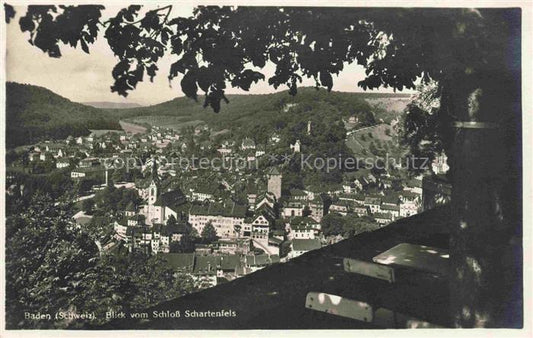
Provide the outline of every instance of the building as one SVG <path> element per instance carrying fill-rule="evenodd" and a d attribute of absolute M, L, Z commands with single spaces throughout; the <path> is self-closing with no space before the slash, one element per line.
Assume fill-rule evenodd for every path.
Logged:
<path fill-rule="evenodd" d="M 381 206 L 381 210 L 383 213 L 387 213 L 391 215 L 393 220 L 398 219 L 396 218 L 400 217 L 400 206 L 396 205 L 392 205 L 383 203 Z"/>
<path fill-rule="evenodd" d="M 360 217 L 366 216 L 369 214 L 368 209 L 367 207 L 359 205 L 355 205 L 353 208 L 353 212 L 359 216 Z"/>
<path fill-rule="evenodd" d="M 330 205 L 329 212 L 336 213 L 338 213 L 344 216 L 345 216 L 351 211 L 351 207 L 349 202 L 344 200 L 340 200 Z"/>
<path fill-rule="evenodd" d="M 404 187 L 404 191 L 408 191 L 418 195 L 422 195 L 422 179 L 415 178 L 410 180 L 406 183 L 406 187 Z"/>
<path fill-rule="evenodd" d="M 301 150 L 301 144 L 299 138 L 294 144 L 290 144 L 290 149 L 295 153 L 299 153 Z"/>
<path fill-rule="evenodd" d="M 290 229 L 291 227 L 291 230 L 288 235 L 288 239 L 290 240 L 297 239 L 315 239 L 315 229 L 314 229 L 310 226 L 309 226 L 302 224 L 291 224 Z"/>
<path fill-rule="evenodd" d="M 258 270 L 270 265 L 275 264 L 280 262 L 279 255 L 269 255 L 265 254 L 259 255 L 238 255 L 234 254 L 214 255 L 200 255 L 193 253 L 166 253 L 160 254 L 168 266 L 176 273 L 186 274 L 192 277 L 197 287 L 206 288 L 217 285 L 217 278 L 223 278 L 230 280 Z"/>
<path fill-rule="evenodd" d="M 309 251 L 320 249 L 322 246 L 320 240 L 316 239 L 293 239 L 291 243 L 291 250 L 288 255 L 288 258 L 291 259 L 299 256 Z"/>
<path fill-rule="evenodd" d="M 289 201 L 287 202 L 286 202 L 282 210 L 282 215 L 287 218 L 294 217 L 299 217 L 303 216 L 303 213 L 305 206 L 301 201 Z"/>
<path fill-rule="evenodd" d="M 376 213 L 381 211 L 381 198 L 379 197 L 366 197 L 364 201 L 364 206 L 368 207 L 371 213 Z"/>
<path fill-rule="evenodd" d="M 201 201 L 209 200 L 213 201 L 214 199 L 214 195 L 216 191 L 216 185 L 210 184 L 201 184 L 196 187 L 197 188 L 191 189 L 191 198 L 192 200 Z"/>
<path fill-rule="evenodd" d="M 70 163 L 68 159 L 58 159 L 60 160 L 56 161 L 56 168 L 60 169 L 65 168 L 70 166 Z"/>
<path fill-rule="evenodd" d="M 255 209 L 258 209 L 265 205 L 272 209 L 274 208 L 275 202 L 275 197 L 272 193 L 266 192 L 267 193 L 263 193 L 256 197 L 256 200 Z"/>
<path fill-rule="evenodd" d="M 437 175 L 443 174 L 447 173 L 449 169 L 449 165 L 447 163 L 447 157 L 444 153 L 440 155 L 435 157 L 435 158 L 432 162 L 431 167 L 432 171 Z"/>
<path fill-rule="evenodd" d="M 375 213 L 372 217 L 375 219 L 378 224 L 383 225 L 387 224 L 392 222 L 394 218 L 391 213 L 383 212 L 381 213 Z"/>
<path fill-rule="evenodd" d="M 410 201 L 408 200 L 400 203 L 400 209 L 399 211 L 400 217 L 408 217 L 414 215 L 418 213 L 418 203 L 414 201 Z"/>
<path fill-rule="evenodd" d="M 184 273 L 191 274 L 194 269 L 195 257 L 195 253 L 167 253 L 161 255 L 165 261 L 168 267 L 169 267 L 174 271 L 178 273 Z"/>
<path fill-rule="evenodd" d="M 74 169 L 71 172 L 71 178 L 75 179 L 90 178 L 94 179 L 101 183 L 103 183 L 106 181 L 107 171 L 103 166 L 99 166 L 97 167 L 82 167 Z"/>
<path fill-rule="evenodd" d="M 253 140 L 250 138 L 244 138 L 241 145 L 241 150 L 255 150 L 256 146 L 254 140 Z"/>
<path fill-rule="evenodd" d="M 185 223 L 178 223 L 176 224 L 155 224 L 151 227 L 152 235 L 151 247 L 153 253 L 163 252 L 164 253 L 168 253 L 170 250 L 170 242 L 179 242 L 183 236 L 190 230 Z"/>
<path fill-rule="evenodd" d="M 181 190 L 177 189 L 172 191 L 165 192 L 157 196 L 158 189 L 152 186 L 148 200 L 148 204 L 145 208 L 145 212 L 149 224 L 160 223 L 166 223 L 172 215 L 175 219 L 180 219 L 184 210 L 187 201 L 186 197 Z"/>
<path fill-rule="evenodd" d="M 298 189 L 291 189 L 290 192 L 290 198 L 293 200 L 303 201 L 307 201 L 309 198 L 307 194 L 302 190 Z"/>
<path fill-rule="evenodd" d="M 319 196 L 309 202 L 309 208 L 311 213 L 310 215 L 315 221 L 320 222 L 322 219 L 324 215 L 324 204 L 321 197 Z"/>
<path fill-rule="evenodd" d="M 257 200 L 258 194 L 257 185 L 252 182 L 248 182 L 248 183 L 246 187 L 247 201 L 250 209 L 253 209 L 255 206 Z"/>
<path fill-rule="evenodd" d="M 215 256 L 195 256 L 195 262 L 192 275 L 198 287 L 203 288 L 207 288 L 212 287 L 217 285 L 217 272 L 219 260 L 219 257 Z"/>
<path fill-rule="evenodd" d="M 268 178 L 267 191 L 271 193 L 275 196 L 276 200 L 279 200 L 281 196 L 282 176 L 278 169 L 274 167 L 268 174 Z"/>
<path fill-rule="evenodd" d="M 320 223 L 309 217 L 298 217 L 291 220 L 290 225 L 286 229 L 288 233 L 286 237 L 290 240 L 295 239 L 313 239 L 318 238 L 321 232 L 321 227 Z"/>
<path fill-rule="evenodd" d="M 266 206 L 260 210 L 256 211 L 256 213 L 251 221 L 252 229 L 251 237 L 255 240 L 262 241 L 264 245 L 268 245 L 268 241 L 270 228 L 273 224 L 275 220 L 273 214 L 268 211 Z"/>
<path fill-rule="evenodd" d="M 261 255 L 248 255 L 244 257 L 244 265 L 248 273 L 256 271 L 261 269 L 267 266 L 280 262 L 279 255 L 271 255 L 263 254 Z"/>
<path fill-rule="evenodd" d="M 220 238 L 232 238 L 237 236 L 241 231 L 237 231 L 236 227 L 243 227 L 245 219 L 246 207 L 233 203 L 223 204 L 210 202 L 206 205 L 194 205 L 190 208 L 189 215 L 189 222 L 196 230 L 200 235 L 205 227 L 209 222 L 213 225 L 217 233 Z"/>

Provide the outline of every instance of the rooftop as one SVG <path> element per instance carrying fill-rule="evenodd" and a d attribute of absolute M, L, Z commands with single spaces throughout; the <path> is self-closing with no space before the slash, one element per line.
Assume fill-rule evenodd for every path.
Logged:
<path fill-rule="evenodd" d="M 244 206 L 233 203 L 229 203 L 225 205 L 218 203 L 210 203 L 207 205 L 193 205 L 191 208 L 189 213 L 192 215 L 207 215 L 216 216 L 233 217 L 244 218 L 246 213 L 246 207 Z"/>
<path fill-rule="evenodd" d="M 191 309 L 199 311 L 230 309 L 236 312 L 237 317 L 211 318 L 202 321 L 195 318 L 160 318 L 115 320 L 100 328 L 105 329 L 364 329 L 379 328 L 373 324 L 315 311 L 305 308 L 307 292 L 324 292 L 366 302 L 443 326 L 450 326 L 448 284 L 447 280 L 430 278 L 425 274 L 415 272 L 406 276 L 406 281 L 391 284 L 385 281 L 345 272 L 343 266 L 343 256 L 371 262 L 373 257 L 401 243 L 424 245 L 447 249 L 449 239 L 448 224 L 450 213 L 448 207 L 441 207 L 411 217 L 402 219 L 373 232 L 365 233 L 326 247 L 306 253 L 285 263 L 272 265 L 236 280 L 162 303 L 144 311 L 171 311 Z M 521 324 L 522 294 L 517 294 L 506 310 L 515 326 Z"/>
<path fill-rule="evenodd" d="M 293 250 L 296 251 L 307 251 L 316 250 L 321 248 L 321 245 L 320 240 L 316 239 L 293 239 L 292 242 Z"/>

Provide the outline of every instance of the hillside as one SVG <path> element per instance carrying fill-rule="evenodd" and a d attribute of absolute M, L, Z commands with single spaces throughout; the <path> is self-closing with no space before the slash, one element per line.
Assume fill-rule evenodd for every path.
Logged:
<path fill-rule="evenodd" d="M 184 96 L 159 104 L 147 107 L 125 108 L 121 103 L 121 107 L 99 109 L 83 104 L 73 102 L 41 87 L 8 82 L 6 86 L 7 110 L 6 118 L 8 147 L 34 143 L 45 138 L 50 139 L 57 139 L 88 134 L 90 129 L 121 129 L 119 120 L 129 123 L 166 127 L 177 129 L 207 123 L 215 132 L 226 129 L 236 131 L 243 136 L 249 136 L 259 141 L 275 130 L 291 127 L 290 133 L 303 130 L 308 120 L 318 124 L 333 124 L 343 119 L 353 116 L 357 117 L 357 128 L 374 125 L 381 114 L 381 109 L 376 109 L 375 102 L 381 100 L 392 101 L 405 99 L 409 95 L 401 94 L 357 93 L 329 92 L 323 89 L 301 88 L 295 97 L 289 95 L 287 91 L 271 94 L 259 95 L 228 95 L 229 104 L 223 104 L 220 114 L 215 113 L 209 108 L 203 108 L 201 97 L 198 103 Z M 92 104 L 103 107 L 114 107 L 104 102 L 93 102 Z"/>
<path fill-rule="evenodd" d="M 141 107 L 142 106 L 136 103 L 130 103 L 114 102 L 100 101 L 98 102 L 82 102 L 82 104 L 90 106 L 95 108 L 108 109 L 124 109 Z"/>
<path fill-rule="evenodd" d="M 129 122 L 174 128 L 178 129 L 189 126 L 193 126 L 203 122 L 207 123 L 216 130 L 231 129 L 246 127 L 252 133 L 253 127 L 265 127 L 273 129 L 289 123 L 292 119 L 302 121 L 308 120 L 326 122 L 325 120 L 336 120 L 340 117 L 359 116 L 360 127 L 374 124 L 373 105 L 368 103 L 367 100 L 405 98 L 409 95 L 399 94 L 352 93 L 334 92 L 329 93 L 323 89 L 318 90 L 308 87 L 299 89 L 298 94 L 294 97 L 290 96 L 287 91 L 272 94 L 256 95 L 228 95 L 229 104 L 222 104 L 221 112 L 216 114 L 209 108 L 203 108 L 201 98 L 197 102 L 185 97 L 179 98 L 153 106 L 113 111 Z"/>
<path fill-rule="evenodd" d="M 411 101 L 410 95 L 401 96 L 393 97 L 389 97 L 367 98 L 366 100 L 373 108 L 374 114 L 377 121 L 382 121 L 386 123 L 389 123 L 396 118 L 398 114 L 404 111 L 404 110 Z"/>
<path fill-rule="evenodd" d="M 109 112 L 73 102 L 52 92 L 47 89 L 37 86 L 7 82 L 6 87 L 6 146 L 11 147 L 38 142 L 43 139 L 64 139 L 70 135 L 77 136 L 89 134 L 89 129 L 121 129 L 117 118 L 112 116 Z"/>

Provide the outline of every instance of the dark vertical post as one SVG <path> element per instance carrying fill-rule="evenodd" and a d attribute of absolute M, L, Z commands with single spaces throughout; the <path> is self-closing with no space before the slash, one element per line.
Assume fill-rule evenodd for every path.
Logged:
<path fill-rule="evenodd" d="M 516 119 L 517 112 L 513 104 L 513 79 L 502 73 L 478 74 L 456 80 L 455 88 L 450 92 L 457 121 L 453 125 L 453 131 L 451 164 L 453 185 L 452 202 L 452 221 L 450 251 L 452 270 L 450 289 L 453 322 L 456 327 L 487 327 L 522 326 L 521 299 L 521 251 L 520 178 L 517 165 L 517 155 L 521 152 L 515 136 L 521 134 Z"/>

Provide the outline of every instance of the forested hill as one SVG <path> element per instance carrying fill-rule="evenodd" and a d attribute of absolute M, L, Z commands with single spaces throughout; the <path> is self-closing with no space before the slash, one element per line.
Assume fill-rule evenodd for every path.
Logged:
<path fill-rule="evenodd" d="M 73 102 L 56 94 L 49 90 L 41 87 L 31 85 L 7 82 L 6 87 L 6 146 L 11 147 L 34 143 L 43 139 L 64 139 L 70 135 L 75 136 L 85 135 L 89 133 L 89 129 L 120 129 L 117 116 L 107 111 Z"/>
<path fill-rule="evenodd" d="M 305 123 L 309 120 L 318 120 L 325 122 L 331 118 L 338 121 L 340 117 L 357 116 L 361 125 L 370 125 L 374 123 L 374 116 L 371 112 L 376 113 L 376 108 L 367 102 L 367 99 L 394 98 L 408 98 L 409 94 L 348 93 L 342 92 L 328 92 L 324 89 L 317 90 L 311 87 L 298 88 L 298 94 L 293 97 L 286 91 L 271 94 L 257 95 L 227 95 L 229 104 L 222 102 L 220 113 L 214 113 L 210 107 L 202 108 L 203 97 L 199 95 L 199 102 L 183 97 L 152 106 L 129 109 L 115 110 L 114 114 L 120 114 L 122 118 L 134 122 L 169 121 L 169 117 L 173 117 L 174 125 L 187 125 L 204 122 L 214 129 L 229 129 L 244 128 L 252 132 L 254 127 L 281 128 L 297 120 Z"/>
<path fill-rule="evenodd" d="M 323 89 L 317 90 L 311 87 L 299 88 L 297 95 L 293 97 L 284 91 L 272 94 L 256 95 L 228 95 L 229 104 L 222 103 L 221 112 L 215 114 L 210 107 L 203 108 L 201 95 L 198 103 L 184 96 L 154 106 L 120 109 L 100 109 L 71 101 L 58 95 L 47 89 L 37 86 L 7 82 L 6 87 L 6 97 L 7 147 L 34 143 L 44 139 L 64 139 L 70 135 L 76 136 L 89 134 L 89 129 L 120 129 L 119 120 L 157 125 L 149 122 L 158 121 L 161 126 L 189 126 L 204 122 L 215 130 L 232 129 L 251 136 L 260 131 L 278 130 L 288 127 L 302 129 L 308 121 L 324 124 L 339 122 L 342 117 L 357 116 L 361 126 L 374 124 L 380 109 L 370 104 L 368 99 L 406 98 L 408 94 L 389 94 L 328 92 Z"/>
<path fill-rule="evenodd" d="M 142 107 L 142 106 L 136 103 L 131 103 L 113 102 L 101 101 L 98 101 L 94 102 L 82 102 L 82 104 L 97 108 L 110 109 L 124 109 Z"/>

